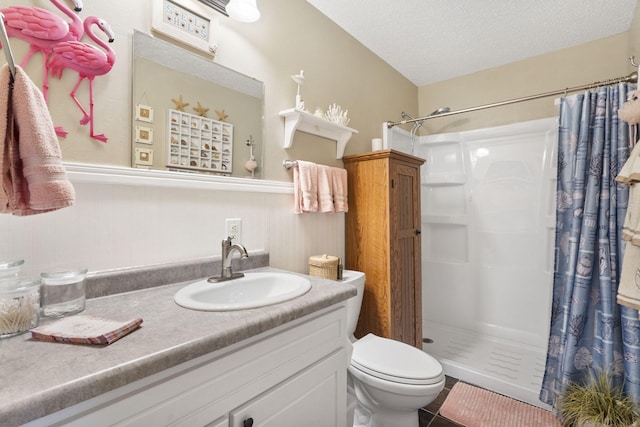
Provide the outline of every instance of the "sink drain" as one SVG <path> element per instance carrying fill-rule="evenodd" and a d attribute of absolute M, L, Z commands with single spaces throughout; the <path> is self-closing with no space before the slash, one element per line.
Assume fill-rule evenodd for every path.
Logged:
<path fill-rule="evenodd" d="M 430 344 L 434 342 L 434 340 L 429 338 L 423 338 L 423 343 L 425 343 Z"/>

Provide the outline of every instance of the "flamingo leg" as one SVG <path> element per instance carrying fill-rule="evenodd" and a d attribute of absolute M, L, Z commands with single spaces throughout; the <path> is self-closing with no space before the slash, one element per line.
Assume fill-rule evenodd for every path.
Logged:
<path fill-rule="evenodd" d="M 46 104 L 48 105 L 48 92 L 49 88 L 48 77 L 49 71 L 47 63 L 47 59 L 48 58 L 44 57 L 44 51 L 43 54 L 43 77 L 42 90 L 44 99 Z"/>
<path fill-rule="evenodd" d="M 67 131 L 61 126 L 56 126 L 54 127 L 56 135 L 62 137 L 62 138 L 66 138 L 68 131 Z"/>
<path fill-rule="evenodd" d="M 94 108 L 93 85 L 93 78 L 89 78 L 90 106 L 90 136 L 95 139 L 105 143 L 107 142 L 107 137 L 103 134 L 94 134 Z"/>
<path fill-rule="evenodd" d="M 25 68 L 27 64 L 33 55 L 38 52 L 41 52 L 43 59 L 43 82 L 42 91 L 44 98 L 46 104 L 48 104 L 48 91 L 49 87 L 48 82 L 48 74 L 49 74 L 47 62 L 48 58 L 48 54 L 44 50 L 31 47 L 20 63 L 20 67 Z"/>
<path fill-rule="evenodd" d="M 30 47 L 27 53 L 19 64 L 21 68 L 25 68 L 26 65 L 31 58 L 39 49 L 38 49 L 31 47 Z"/>
<path fill-rule="evenodd" d="M 81 76 L 80 76 L 77 82 L 70 93 L 70 97 L 74 100 L 75 103 L 83 113 L 84 117 L 80 120 L 80 124 L 84 125 L 88 123 L 90 118 L 88 113 L 87 112 L 81 104 L 79 100 L 77 99 L 76 94 L 78 88 L 85 77 Z"/>

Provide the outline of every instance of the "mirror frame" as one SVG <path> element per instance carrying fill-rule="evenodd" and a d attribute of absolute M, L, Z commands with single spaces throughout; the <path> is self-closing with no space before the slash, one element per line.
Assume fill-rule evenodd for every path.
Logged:
<path fill-rule="evenodd" d="M 167 68 L 211 83 L 232 91 L 261 100 L 260 135 L 253 136 L 253 140 L 258 140 L 258 145 L 254 149 L 257 165 L 258 177 L 226 175 L 209 174 L 205 171 L 193 171 L 185 170 L 179 172 L 194 176 L 202 175 L 219 177 L 225 179 L 233 178 L 235 179 L 262 180 L 264 175 L 264 145 L 265 125 L 264 121 L 265 107 L 265 87 L 263 82 L 214 62 L 198 53 L 151 34 L 135 29 L 132 40 L 132 93 L 131 156 L 130 167 L 135 170 L 177 172 L 169 169 L 166 165 L 162 168 L 145 168 L 135 167 L 136 147 L 140 147 L 136 142 L 136 129 L 135 110 L 139 100 L 136 100 L 135 83 L 136 79 L 135 62 L 138 57 L 161 65 Z M 234 140 L 234 148 L 242 145 L 242 141 Z M 171 61 L 166 61 L 167 57 L 171 57 Z M 237 127 L 237 123 L 230 123 Z"/>

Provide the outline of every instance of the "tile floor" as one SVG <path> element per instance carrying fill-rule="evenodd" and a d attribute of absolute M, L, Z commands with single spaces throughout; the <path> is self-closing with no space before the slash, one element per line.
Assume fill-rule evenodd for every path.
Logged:
<path fill-rule="evenodd" d="M 419 411 L 419 427 L 464 427 L 464 426 L 449 420 L 439 414 L 440 407 L 444 402 L 450 390 L 458 380 L 452 377 L 447 376 L 446 378 L 445 387 L 436 399 L 430 404 Z"/>

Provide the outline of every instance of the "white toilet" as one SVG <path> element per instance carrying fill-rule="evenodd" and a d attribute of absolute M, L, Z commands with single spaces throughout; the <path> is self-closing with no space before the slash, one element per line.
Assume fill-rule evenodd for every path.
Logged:
<path fill-rule="evenodd" d="M 415 427 L 419 425 L 418 410 L 433 401 L 444 388 L 445 378 L 443 368 L 437 360 L 423 351 L 404 343 L 370 334 L 358 340 L 354 336 L 360 311 L 365 285 L 365 274 L 357 271 L 345 270 L 343 274 L 343 282 L 357 287 L 357 295 L 347 301 L 347 333 L 354 347 L 349 368 L 349 397 L 351 401 L 348 421 L 349 425 L 360 427 Z"/>

